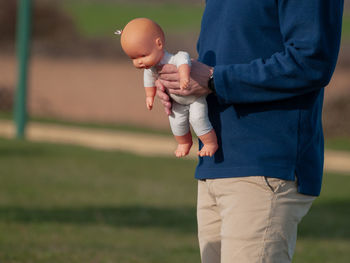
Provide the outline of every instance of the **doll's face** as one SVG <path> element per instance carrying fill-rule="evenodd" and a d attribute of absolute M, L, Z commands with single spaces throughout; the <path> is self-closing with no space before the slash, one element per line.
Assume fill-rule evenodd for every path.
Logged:
<path fill-rule="evenodd" d="M 125 52 L 132 60 L 135 67 L 141 69 L 149 68 L 159 63 L 162 58 L 164 53 L 162 43 L 157 43 L 161 40 L 160 39 L 152 40 L 147 40 L 143 41 L 142 41 L 138 44 L 129 44 L 124 50 Z"/>
<path fill-rule="evenodd" d="M 138 18 L 140 19 L 135 19 L 129 22 L 124 29 L 121 36 L 121 44 L 124 51 L 133 61 L 135 67 L 140 69 L 149 68 L 159 63 L 162 58 L 164 54 L 164 34 L 160 27 L 155 23 L 148 19 L 142 18 Z"/>

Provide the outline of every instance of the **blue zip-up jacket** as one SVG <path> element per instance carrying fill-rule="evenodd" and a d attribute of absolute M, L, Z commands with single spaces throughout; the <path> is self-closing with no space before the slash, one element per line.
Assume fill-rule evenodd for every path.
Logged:
<path fill-rule="evenodd" d="M 329 82 L 334 70 L 339 50 L 344 0 L 207 0 L 202 22 L 198 46 L 199 61 L 214 67 L 214 79 L 216 95 L 210 94 L 207 99 L 210 119 L 218 136 L 219 148 L 214 157 L 200 158 L 196 171 L 196 179 L 256 176 L 264 176 L 292 180 L 297 177 L 299 193 L 316 196 L 320 194 L 323 170 L 324 142 L 323 144 L 322 112 L 324 88 Z"/>

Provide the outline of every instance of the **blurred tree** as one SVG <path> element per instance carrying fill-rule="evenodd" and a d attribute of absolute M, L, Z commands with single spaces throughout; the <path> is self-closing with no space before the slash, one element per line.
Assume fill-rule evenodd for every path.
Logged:
<path fill-rule="evenodd" d="M 17 6 L 16 1 L 0 0 L 0 42 L 9 41 L 7 40 L 14 41 L 15 37 L 16 25 L 16 12 Z"/>
<path fill-rule="evenodd" d="M 66 14 L 54 0 L 37 0 L 33 2 L 33 36 L 34 40 L 49 42 L 60 41 L 66 41 L 64 40 L 75 38 L 78 34 L 72 19 Z M 0 42 L 14 42 L 15 40 L 17 5 L 17 1 L 11 0 L 0 0 Z"/>

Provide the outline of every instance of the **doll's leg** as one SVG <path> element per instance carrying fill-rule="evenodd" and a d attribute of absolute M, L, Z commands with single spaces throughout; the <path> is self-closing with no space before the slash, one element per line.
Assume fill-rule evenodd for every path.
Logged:
<path fill-rule="evenodd" d="M 188 133 L 182 136 L 174 136 L 178 144 L 177 148 L 175 151 L 176 158 L 177 157 L 183 157 L 187 155 L 188 155 L 192 145 L 192 136 L 190 130 Z"/>
<path fill-rule="evenodd" d="M 176 140 L 178 144 L 177 148 L 175 152 L 176 157 L 181 157 L 186 156 L 189 152 L 192 145 L 192 136 L 190 131 L 189 122 L 189 106 L 179 104 L 173 101 L 172 113 L 169 117 L 170 126 Z"/>
<path fill-rule="evenodd" d="M 203 143 L 203 147 L 198 151 L 198 155 L 202 157 L 205 156 L 213 156 L 217 150 L 218 148 L 218 146 L 216 134 L 214 129 L 213 128 L 210 132 L 200 136 L 198 136 L 202 142 Z"/>
<path fill-rule="evenodd" d="M 198 153 L 199 156 L 211 156 L 215 153 L 218 148 L 218 146 L 216 134 L 209 120 L 208 116 L 208 112 L 206 100 L 206 96 L 202 96 L 190 105 L 190 122 L 195 132 L 203 144 L 203 146 Z"/>

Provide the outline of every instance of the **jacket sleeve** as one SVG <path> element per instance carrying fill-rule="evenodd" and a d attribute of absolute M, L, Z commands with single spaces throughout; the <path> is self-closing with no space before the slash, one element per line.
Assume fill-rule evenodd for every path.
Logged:
<path fill-rule="evenodd" d="M 280 29 L 283 38 L 284 48 L 283 52 L 277 52 L 267 59 L 259 58 L 252 61 L 248 64 L 219 65 L 214 67 L 214 82 L 219 102 L 225 104 L 267 102 L 285 99 L 304 94 L 326 86 L 329 82 L 334 70 L 339 50 L 343 7 L 343 0 L 277 0 Z"/>

